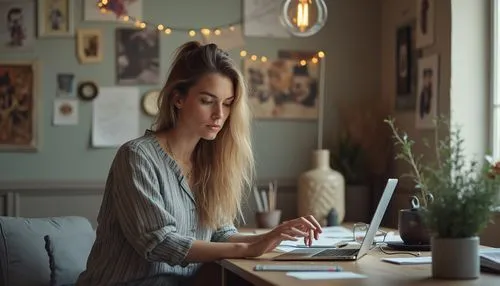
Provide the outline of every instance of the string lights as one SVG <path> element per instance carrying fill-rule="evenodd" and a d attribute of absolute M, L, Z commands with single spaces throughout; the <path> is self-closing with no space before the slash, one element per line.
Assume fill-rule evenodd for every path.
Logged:
<path fill-rule="evenodd" d="M 195 37 L 199 33 L 207 38 L 212 35 L 216 37 L 224 34 L 233 32 L 236 30 L 235 26 L 241 23 L 233 23 L 210 28 L 205 27 L 197 29 L 191 29 L 169 26 L 161 24 L 157 24 L 147 23 L 141 19 L 131 16 L 126 13 L 126 8 L 123 3 L 123 2 L 115 0 L 97 0 L 97 6 L 101 13 L 105 14 L 108 13 L 114 13 L 117 18 L 127 23 L 132 23 L 135 27 L 143 29 L 154 27 L 156 29 L 166 35 L 170 35 L 174 32 L 179 32 L 186 33 L 190 37 Z M 307 65 L 308 63 L 317 64 L 321 59 L 325 57 L 325 53 L 323 51 L 319 51 L 309 58 L 305 58 L 298 60 L 299 64 L 303 66 Z M 245 50 L 240 50 L 240 58 L 247 58 L 253 61 L 267 62 L 269 57 L 256 55 Z"/>

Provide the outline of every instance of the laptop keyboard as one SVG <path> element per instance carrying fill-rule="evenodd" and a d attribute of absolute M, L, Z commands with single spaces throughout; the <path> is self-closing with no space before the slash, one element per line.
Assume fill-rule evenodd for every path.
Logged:
<path fill-rule="evenodd" d="M 334 256 L 351 256 L 356 254 L 359 250 L 360 249 L 326 249 L 316 254 L 312 255 L 312 257 Z"/>

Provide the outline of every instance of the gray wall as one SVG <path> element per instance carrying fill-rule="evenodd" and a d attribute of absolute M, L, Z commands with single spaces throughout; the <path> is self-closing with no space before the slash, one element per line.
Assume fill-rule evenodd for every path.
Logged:
<path fill-rule="evenodd" d="M 80 122 L 77 126 L 57 127 L 51 125 L 52 105 L 56 95 L 55 77 L 58 72 L 74 72 L 78 81 L 93 80 L 100 86 L 114 86 L 114 24 L 82 22 L 81 1 L 76 1 L 76 28 L 92 27 L 102 29 L 106 40 L 104 48 L 104 62 L 92 65 L 79 65 L 76 56 L 74 39 L 37 39 L 35 51 L 24 53 L 1 53 L 0 60 L 13 60 L 36 59 L 41 65 L 39 94 L 41 98 L 39 125 L 41 132 L 40 149 L 35 153 L 0 153 L 0 191 L 4 196 L 4 212 L 11 215 L 32 216 L 83 214 L 92 219 L 96 218 L 103 184 L 116 149 L 89 149 L 91 126 L 91 104 L 84 102 L 80 104 Z M 379 99 L 380 83 L 380 1 L 365 0 L 333 1 L 327 0 L 329 18 L 325 27 L 316 35 L 309 38 L 274 39 L 268 38 L 246 38 L 246 50 L 271 57 L 276 56 L 279 49 L 296 50 L 323 50 L 326 54 L 326 84 L 323 147 L 329 148 L 335 144 L 337 134 L 343 123 L 337 121 L 337 106 L 345 100 L 356 98 L 374 100 Z M 254 145 L 259 181 L 264 183 L 269 179 L 278 179 L 284 190 L 282 204 L 286 215 L 293 215 L 295 211 L 295 183 L 298 175 L 310 167 L 310 153 L 316 146 L 317 125 L 315 121 L 269 120 L 255 120 L 254 125 Z M 213 26 L 241 19 L 242 6 L 240 1 L 224 0 L 201 1 L 145 0 L 143 11 L 146 19 L 152 22 L 187 27 Z M 175 34 L 161 37 L 161 75 L 165 77 L 172 52 L 181 44 L 189 39 L 186 35 Z M 142 114 L 140 124 L 143 129 L 150 127 L 151 119 Z M 141 92 L 156 88 L 160 86 L 141 86 Z M 229 52 L 233 57 L 238 58 L 239 49 Z"/>

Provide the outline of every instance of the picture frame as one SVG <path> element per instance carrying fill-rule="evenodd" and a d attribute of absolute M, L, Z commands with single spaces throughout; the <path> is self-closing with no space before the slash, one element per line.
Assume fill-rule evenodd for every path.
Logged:
<path fill-rule="evenodd" d="M 38 32 L 38 37 L 73 37 L 75 33 L 75 25 L 74 10 L 75 12 L 74 0 L 38 0 L 37 4 Z"/>
<path fill-rule="evenodd" d="M 439 93 L 439 56 L 436 54 L 419 59 L 418 64 L 418 84 L 416 100 L 415 123 L 416 129 L 434 129 L 438 113 Z"/>
<path fill-rule="evenodd" d="M 317 120 L 319 115 L 319 101 L 320 97 L 319 92 L 320 72 L 319 65 L 308 62 L 306 65 L 301 65 L 298 60 L 287 58 L 278 58 L 280 59 L 270 60 L 264 62 L 247 59 L 243 60 L 243 74 L 249 85 L 249 99 L 250 105 L 254 118 L 259 119 L 283 119 L 306 120 Z"/>
<path fill-rule="evenodd" d="M 416 8 L 417 13 L 416 18 L 416 43 L 415 47 L 418 49 L 430 46 L 434 43 L 435 17 L 435 0 L 417 0 L 416 3 L 417 7 Z"/>
<path fill-rule="evenodd" d="M 160 32 L 156 29 L 145 29 L 126 27 L 120 27 L 115 29 L 115 57 L 116 79 L 117 85 L 129 86 L 138 85 L 159 85 L 161 80 L 160 71 L 161 67 L 160 54 Z"/>
<path fill-rule="evenodd" d="M 83 17 L 84 21 L 103 22 L 101 21 L 114 22 L 119 22 L 123 16 L 128 16 L 136 20 L 143 20 L 143 0 L 129 0 L 125 1 L 109 0 L 107 1 L 110 2 L 115 1 L 109 11 L 105 13 L 102 13 L 97 5 L 97 1 L 93 0 L 84 0 L 83 3 Z"/>
<path fill-rule="evenodd" d="M 38 62 L 34 60 L 30 61 L 2 61 L 0 63 L 0 151 L 29 151 L 34 152 L 38 150 L 39 138 L 38 111 L 41 94 L 39 91 L 39 71 Z"/>
<path fill-rule="evenodd" d="M 0 18 L 3 22 L 0 26 L 0 51 L 13 52 L 24 52 L 33 50 L 36 40 L 36 4 L 34 0 L 2 0 L 0 3 Z"/>
<path fill-rule="evenodd" d="M 77 30 L 77 56 L 79 61 L 83 64 L 87 64 L 98 63 L 102 61 L 103 57 L 103 37 L 101 29 L 82 28 Z"/>
<path fill-rule="evenodd" d="M 397 29 L 396 50 L 396 73 L 397 93 L 398 95 L 410 93 L 411 89 L 411 82 L 412 60 L 412 42 L 411 38 L 412 30 L 411 26 L 405 25 Z"/>

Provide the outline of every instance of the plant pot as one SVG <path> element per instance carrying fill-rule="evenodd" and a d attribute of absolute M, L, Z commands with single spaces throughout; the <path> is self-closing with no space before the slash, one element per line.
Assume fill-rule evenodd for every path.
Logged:
<path fill-rule="evenodd" d="M 399 211 L 398 222 L 398 231 L 401 237 L 405 244 L 410 245 L 430 245 L 430 233 L 428 229 L 425 224 L 423 216 L 423 210 L 419 208 L 420 209 L 402 209 Z"/>
<path fill-rule="evenodd" d="M 475 279 L 479 277 L 480 273 L 479 242 L 479 237 L 475 236 L 476 237 L 462 238 L 439 238 L 433 237 L 431 238 L 432 272 L 432 277 L 440 279 Z"/>

